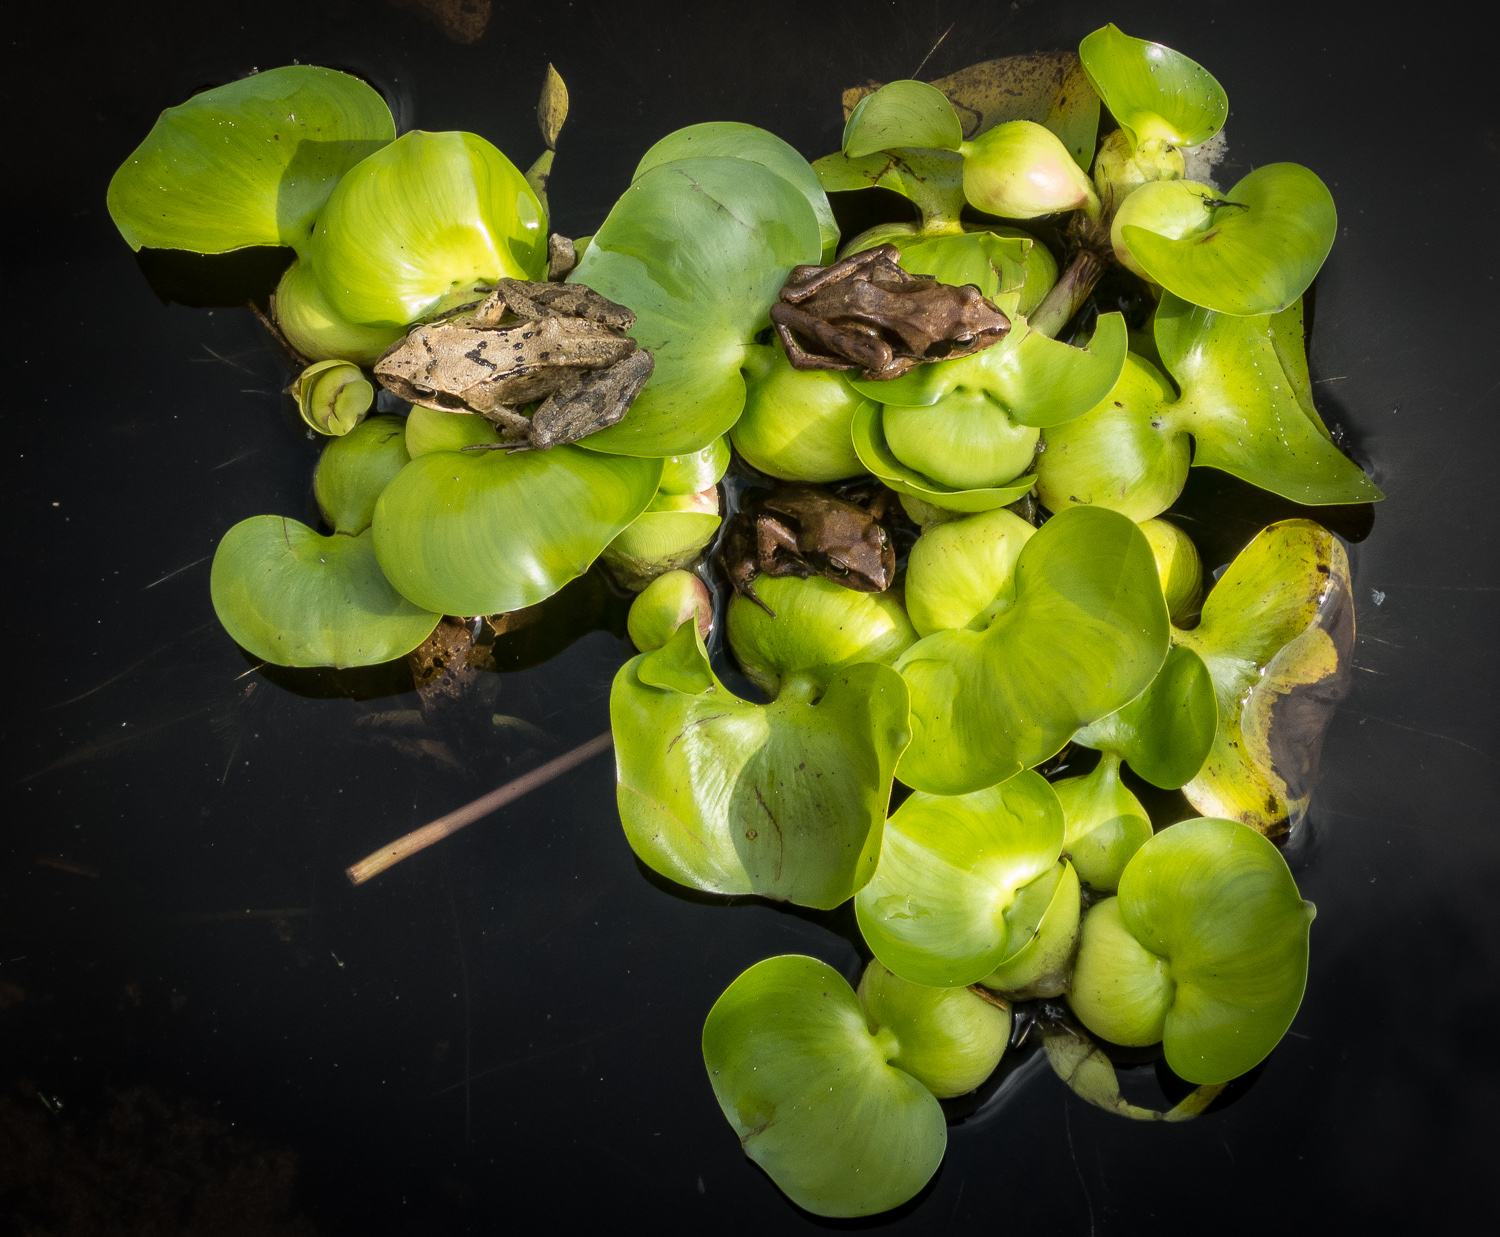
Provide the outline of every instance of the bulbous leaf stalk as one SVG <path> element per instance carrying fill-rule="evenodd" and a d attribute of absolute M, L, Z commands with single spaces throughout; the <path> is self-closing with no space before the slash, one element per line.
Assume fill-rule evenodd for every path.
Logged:
<path fill-rule="evenodd" d="M 1027 219 L 1068 210 L 1083 209 L 1091 220 L 1100 216 L 1100 202 L 1091 182 L 1059 139 L 1042 125 L 1021 119 L 999 125 L 962 145 L 964 194 L 972 207 L 1004 218 Z"/>

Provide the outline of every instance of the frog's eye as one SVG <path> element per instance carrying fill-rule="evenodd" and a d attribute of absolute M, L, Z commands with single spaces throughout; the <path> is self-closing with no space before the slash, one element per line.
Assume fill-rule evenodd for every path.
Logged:
<path fill-rule="evenodd" d="M 836 558 L 829 556 L 828 561 L 828 570 L 833 574 L 842 576 L 850 574 L 850 568 L 848 564 Z"/>

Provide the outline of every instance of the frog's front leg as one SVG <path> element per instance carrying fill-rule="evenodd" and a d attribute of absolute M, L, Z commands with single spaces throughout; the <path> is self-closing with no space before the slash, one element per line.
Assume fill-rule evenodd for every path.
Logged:
<path fill-rule="evenodd" d="M 524 438 L 529 440 L 531 432 L 531 420 L 512 407 L 499 405 L 480 414 L 506 436 L 512 438 Z"/>
<path fill-rule="evenodd" d="M 549 396 L 536 411 L 529 424 L 529 446 L 538 449 L 569 444 L 621 421 L 654 371 L 654 359 L 649 351 L 640 349 L 611 366 L 588 374 L 577 384 Z"/>

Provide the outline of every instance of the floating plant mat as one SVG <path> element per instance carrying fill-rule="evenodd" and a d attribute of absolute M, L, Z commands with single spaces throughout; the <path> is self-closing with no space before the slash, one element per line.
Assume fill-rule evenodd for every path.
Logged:
<path fill-rule="evenodd" d="M 1187 56 L 1106 26 L 1069 51 L 992 60 L 930 83 L 904 80 L 846 91 L 841 148 L 812 163 L 772 132 L 716 121 L 662 135 L 589 237 L 563 238 L 550 227 L 547 187 L 567 109 L 566 86 L 548 65 L 539 113 L 542 152 L 528 167 L 473 133 L 398 133 L 380 94 L 356 77 L 308 65 L 274 69 L 203 93 L 166 112 L 110 183 L 108 209 L 131 247 L 208 254 L 276 244 L 297 251 L 268 303 L 295 418 L 324 444 L 311 487 L 321 523 L 250 511 L 223 535 L 211 573 L 211 600 L 226 631 L 271 681 L 408 665 L 423 702 L 468 691 L 481 671 L 528 668 L 590 630 L 622 640 L 607 732 L 350 868 L 355 882 L 613 747 L 621 840 L 657 878 L 715 896 L 852 912 L 868 956 L 857 978 L 800 955 L 763 959 L 737 977 L 707 1015 L 701 1042 L 708 1086 L 745 1151 L 795 1203 L 819 1216 L 859 1217 L 901 1206 L 933 1178 L 947 1146 L 943 1102 L 982 1091 L 1023 1039 L 1084 1100 L 1131 1120 L 1183 1122 L 1224 1101 L 1272 1054 L 1300 1008 L 1314 916 L 1277 846 L 1308 815 L 1323 730 L 1348 685 L 1355 619 L 1346 550 L 1311 510 L 1365 510 L 1382 495 L 1318 413 L 1308 368 L 1304 300 L 1338 233 L 1333 196 L 1312 169 L 1267 162 L 1225 191 L 1187 179 L 1184 153 L 1218 138 L 1229 110 L 1225 87 Z M 1183 493 L 1216 473 L 1241 497 L 1259 491 L 1278 517 L 1232 549 Z M 843 237 L 829 196 L 877 185 L 907 196 L 918 214 Z M 1125 1098 L 1115 1067 L 1152 1058 L 1177 1089 L 1157 1108 Z"/>

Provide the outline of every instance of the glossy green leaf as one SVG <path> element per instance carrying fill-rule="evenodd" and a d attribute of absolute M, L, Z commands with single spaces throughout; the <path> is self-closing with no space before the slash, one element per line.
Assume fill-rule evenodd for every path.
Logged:
<path fill-rule="evenodd" d="M 1045 449 L 1036 466 L 1039 498 L 1054 511 L 1077 505 L 1102 505 L 1142 522 L 1163 512 L 1181 491 L 1189 465 L 1214 467 L 1296 502 L 1312 505 L 1366 502 L 1381 499 L 1382 493 L 1331 441 L 1308 396 L 1301 303 L 1273 316 L 1250 318 L 1218 314 L 1191 305 L 1168 293 L 1157 310 L 1156 339 L 1163 361 L 1183 389 L 1175 401 L 1170 383 L 1149 363 L 1131 354 L 1113 391 L 1086 415 L 1044 431 Z"/>
<path fill-rule="evenodd" d="M 715 486 L 724 476 L 731 458 L 731 447 L 728 437 L 720 437 L 700 451 L 665 458 L 660 489 L 661 495 L 683 495 L 696 494 Z"/>
<path fill-rule="evenodd" d="M 589 450 L 635 455 L 675 455 L 702 449 L 734 425 L 745 405 L 745 383 L 741 373 L 755 334 L 769 324 L 768 313 L 794 265 L 818 262 L 822 250 L 818 221 L 805 196 L 789 180 L 747 159 L 700 158 L 659 165 L 641 174 L 618 201 L 570 278 L 630 307 L 638 316 L 630 334 L 655 357 L 655 372 L 623 420 L 588 437 Z"/>
<path fill-rule="evenodd" d="M 839 232 L 825 191 L 811 165 L 788 143 L 765 129 L 739 122 L 706 122 L 679 129 L 654 144 L 641 159 L 632 177 L 632 182 L 652 168 L 685 159 L 704 157 L 728 157 L 744 159 L 757 163 L 787 180 L 807 199 L 817 218 L 822 242 L 822 262 L 830 262 L 838 246 Z"/>
<path fill-rule="evenodd" d="M 1183 1079 L 1200 1084 L 1223 1083 L 1252 1069 L 1277 1045 L 1297 1012 L 1307 980 L 1309 927 L 1316 910 L 1301 898 L 1283 857 L 1273 844 L 1246 826 L 1223 819 L 1197 818 L 1166 828 L 1138 851 L 1122 875 L 1119 897 L 1097 904 L 1086 916 L 1069 1000 L 1085 1027 L 1104 1038 L 1128 1045 L 1163 1041 L 1168 1065 Z"/>
<path fill-rule="evenodd" d="M 894 973 L 914 983 L 935 987 L 952 987 L 974 983 L 990 973 L 1011 952 L 1006 914 L 1022 887 L 1049 872 L 1057 864 L 1064 834 L 1063 812 L 1049 783 L 1029 770 L 987 789 L 956 797 L 914 792 L 886 822 L 879 864 L 872 880 L 856 895 L 855 906 L 861 933 L 876 957 Z"/>
<path fill-rule="evenodd" d="M 1035 458 L 1039 429 L 1018 424 L 983 391 L 962 388 L 951 391 L 933 406 L 905 407 L 888 403 L 881 411 L 881 428 L 886 447 L 903 464 L 936 483 L 958 490 L 978 490 L 1008 485 L 1029 468 Z"/>
<path fill-rule="evenodd" d="M 311 265 L 298 258 L 284 273 L 272 298 L 272 313 L 277 325 L 295 350 L 309 361 L 342 360 L 370 366 L 393 344 L 404 336 L 404 327 L 368 327 L 349 322 L 336 314 L 323 295 Z"/>
<path fill-rule="evenodd" d="M 1190 647 L 1174 647 L 1150 687 L 1125 707 L 1074 734 L 1074 743 L 1119 755 L 1145 780 L 1164 789 L 1175 789 L 1187 783 L 1199 772 L 1214 740 L 1218 717 L 1214 683 L 1203 660 Z"/>
<path fill-rule="evenodd" d="M 1170 146 L 1191 147 L 1207 141 L 1223 126 L 1228 110 L 1227 96 L 1217 80 L 1193 60 L 1163 45 L 1127 36 L 1111 23 L 1087 36 L 1080 45 L 1080 56 L 1090 81 L 1112 115 L 1131 136 L 1133 144 L 1158 143 Z"/>
<path fill-rule="evenodd" d="M 1067 828 L 1063 845 L 1081 879 L 1096 890 L 1114 892 L 1128 859 L 1153 835 L 1152 825 L 1146 809 L 1120 779 L 1120 756 L 1106 751 L 1093 771 L 1085 775 L 1060 780 L 1052 784 L 1064 811 Z"/>
<path fill-rule="evenodd" d="M 541 451 L 434 451 L 415 458 L 381 494 L 372 529 L 382 569 L 400 592 L 420 605 L 447 614 L 476 615 L 509 611 L 537 603 L 586 570 L 604 548 L 642 512 L 658 489 L 661 460 L 609 458 L 568 445 Z"/>
<path fill-rule="evenodd" d="M 946 96 L 933 86 L 915 80 L 902 80 L 888 83 L 860 101 L 846 122 L 841 145 L 845 154 L 854 159 L 897 148 L 909 147 L 957 150 L 963 139 L 961 124 Z"/>
<path fill-rule="evenodd" d="M 499 434 L 489 422 L 477 414 L 430 409 L 420 406 L 413 406 L 406 420 L 405 446 L 412 459 L 437 451 L 459 451 L 466 447 L 484 444 L 498 444 L 501 440 Z"/>
<path fill-rule="evenodd" d="M 947 486 L 926 476 L 905 464 L 895 456 L 886 442 L 882 426 L 882 409 L 871 401 L 865 401 L 859 405 L 852 422 L 852 441 L 859 460 L 866 469 L 899 494 L 911 495 L 940 508 L 966 512 L 988 511 L 1005 506 L 1026 496 L 1036 479 L 1028 474 L 1006 485 L 965 490 Z"/>
<path fill-rule="evenodd" d="M 774 698 L 785 679 L 803 674 L 825 684 L 837 670 L 865 661 L 889 665 L 918 638 L 896 594 L 859 592 L 820 576 L 806 578 L 760 576 L 755 581 L 756 592 L 777 616 L 773 618 L 748 598 L 736 594 L 729 602 L 725 633 L 736 660 L 749 679 Z"/>
<path fill-rule="evenodd" d="M 319 216 L 308 253 L 326 301 L 336 314 L 356 324 L 398 327 L 481 298 L 479 291 L 503 277 L 541 279 L 547 267 L 546 215 L 533 190 L 506 156 L 484 139 L 469 133 L 412 131 L 364 160 L 341 180 Z"/>
<path fill-rule="evenodd" d="M 1112 229 L 1148 277 L 1187 301 L 1226 314 L 1249 316 L 1278 313 L 1300 299 L 1325 261 L 1337 233 L 1337 215 L 1331 194 L 1314 172 L 1294 163 L 1274 163 L 1257 168 L 1222 196 L 1210 188 L 1184 180 L 1159 181 L 1141 186 L 1119 208 Z"/>
<path fill-rule="evenodd" d="M 1149 545 L 1134 523 L 1103 509 L 1075 508 L 1051 518 L 1026 544 L 1016 565 L 1014 603 L 1000 610 L 984 630 L 938 631 L 909 648 L 896 665 L 911 689 L 913 737 L 899 768 L 903 782 L 931 793 L 960 794 L 999 782 L 1057 752 L 1076 730 L 1124 706 L 1151 683 L 1167 654 L 1167 616 Z"/>
<path fill-rule="evenodd" d="M 1128 333 L 1121 313 L 1101 315 L 1093 337 L 1086 348 L 1075 348 L 1017 324 L 1002 342 L 968 357 L 922 365 L 899 378 L 880 382 L 855 380 L 850 384 L 865 397 L 891 405 L 932 407 L 957 392 L 981 392 L 1018 424 L 1046 428 L 1083 416 L 1105 399 L 1122 375 L 1128 351 Z"/>
<path fill-rule="evenodd" d="M 1066 991 L 1071 964 L 1079 932 L 1081 900 L 1080 879 L 1073 865 L 1065 858 L 1052 869 L 1020 889 L 1005 915 L 1008 935 L 1007 953 L 998 966 L 980 981 L 982 986 L 1003 993 L 1008 999 L 1021 1000 L 1055 997 Z"/>
<path fill-rule="evenodd" d="M 686 623 L 663 648 L 630 660 L 617 674 L 611 696 L 611 718 L 616 744 L 619 808 L 628 841 L 644 863 L 678 883 L 722 894 L 755 894 L 831 910 L 866 884 L 876 864 L 895 762 L 908 739 L 907 695 L 900 676 L 883 664 L 859 664 L 834 674 L 825 689 L 807 676 L 788 681 L 774 703 L 760 707 L 737 698 L 715 678 L 694 626 Z"/>
<path fill-rule="evenodd" d="M 1036 530 L 1012 511 L 1002 509 L 975 514 L 926 529 L 909 554 L 905 586 L 907 612 L 918 635 L 927 636 L 937 631 L 962 629 L 973 623 L 987 626 L 990 611 L 1013 600 L 1015 565 L 1022 549 Z"/>
<path fill-rule="evenodd" d="M 900 978 L 876 960 L 867 965 L 857 993 L 869 1024 L 878 1032 L 886 1030 L 896 1039 L 897 1051 L 888 1064 L 913 1076 L 941 1099 L 972 1092 L 994 1072 L 1009 1041 L 1012 1019 L 1009 1007 L 985 999 L 968 987 L 928 987 Z"/>
<path fill-rule="evenodd" d="M 344 173 L 395 138 L 394 122 L 384 100 L 370 86 L 348 74 L 313 66 L 291 66 L 270 70 L 212 89 L 163 112 L 147 137 L 112 177 L 106 201 L 112 218 L 133 251 L 145 246 L 213 254 L 251 246 L 305 246 L 315 219 Z"/>
<path fill-rule="evenodd" d="M 1056 261 L 1048 248 L 1020 229 L 997 225 L 987 228 L 968 225 L 962 234 L 934 236 L 920 234 L 892 240 L 901 252 L 900 265 L 910 273 L 929 276 L 952 285 L 974 284 L 985 297 L 1009 314 L 1030 314 L 1056 282 L 1058 273 Z"/>
<path fill-rule="evenodd" d="M 1354 636 L 1354 613 L 1347 555 L 1335 535 L 1309 520 L 1288 520 L 1267 527 L 1237 556 L 1206 599 L 1199 626 L 1191 631 L 1174 630 L 1173 640 L 1199 654 L 1211 675 L 1218 704 L 1218 723 L 1206 762 L 1183 792 L 1199 811 L 1238 820 L 1265 834 L 1276 835 L 1298 824 L 1305 813 L 1316 775 L 1323 735 L 1336 705 L 1348 691 Z"/>
<path fill-rule="evenodd" d="M 852 159 L 840 150 L 815 161 L 812 166 L 825 190 L 829 193 L 877 187 L 885 188 L 906 197 L 916 205 L 926 228 L 958 232 L 961 228 L 960 217 L 966 204 L 963 191 L 963 160 L 957 152 L 937 149 L 903 148 Z"/>
<path fill-rule="evenodd" d="M 761 961 L 738 977 L 711 1009 L 703 1030 L 703 1057 L 716 1097 L 744 1150 L 799 1207 L 826 1217 L 867 1216 L 899 1205 L 918 1193 L 938 1168 L 947 1145 L 943 1111 L 930 1091 L 889 1061 L 899 1049 L 893 1033 L 871 1033 L 856 994 L 836 971 L 810 957 L 787 955 Z"/>
<path fill-rule="evenodd" d="M 682 569 L 666 572 L 652 580 L 631 604 L 627 620 L 627 633 L 638 651 L 647 652 L 662 647 L 683 623 L 691 619 L 696 620 L 700 635 L 706 638 L 713 624 L 713 599 L 706 584 L 694 573 Z"/>
<path fill-rule="evenodd" d="M 370 534 L 322 536 L 295 520 L 267 515 L 240 521 L 225 534 L 215 554 L 210 583 L 213 606 L 226 630 L 246 651 L 274 665 L 351 667 L 377 664 L 403 655 L 424 642 L 442 615 L 420 609 L 394 591 L 379 568 Z"/>
<path fill-rule="evenodd" d="M 791 365 L 783 348 L 774 345 L 753 345 L 747 351 L 745 367 L 748 388 L 743 414 L 729 433 L 734 446 L 752 467 L 779 479 L 825 482 L 856 476 L 865 470 L 852 442 L 852 421 L 863 401 L 842 372 L 826 370 L 797 370 Z"/>
<path fill-rule="evenodd" d="M 370 527 L 378 498 L 385 488 L 410 460 L 405 443 L 405 424 L 400 417 L 382 415 L 367 419 L 346 435 L 334 439 L 325 447 L 314 475 L 314 494 L 323 517 L 336 532 L 354 536 Z"/>
<path fill-rule="evenodd" d="M 1212 466 L 1303 505 L 1369 502 L 1384 496 L 1365 474 L 1335 447 L 1313 406 L 1308 388 L 1301 302 L 1268 318 L 1232 317 L 1196 307 L 1174 296 L 1164 296 L 1156 316 L 1156 340 L 1164 363 L 1182 389 L 1182 400 L 1170 412 L 1170 426 L 1194 435 L 1194 466 Z"/>

